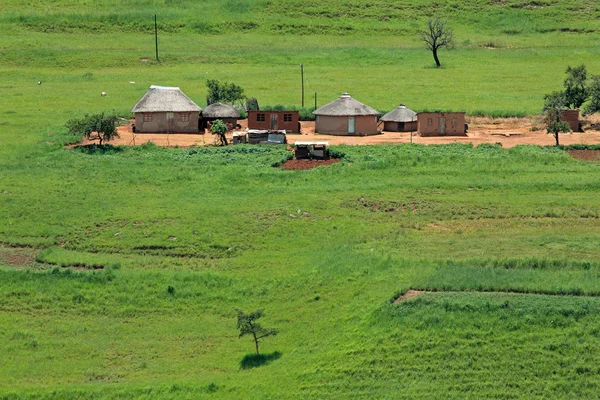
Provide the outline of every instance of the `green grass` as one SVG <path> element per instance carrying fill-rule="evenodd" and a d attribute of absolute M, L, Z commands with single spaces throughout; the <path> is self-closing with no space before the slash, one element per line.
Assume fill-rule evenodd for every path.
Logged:
<path fill-rule="evenodd" d="M 283 147 L 244 146 L 202 149 L 164 149 L 150 144 L 133 148 L 63 148 L 79 140 L 64 129 L 65 120 L 91 112 L 110 111 L 126 114 L 151 84 L 176 85 L 203 106 L 206 78 L 233 81 L 260 103 L 300 107 L 299 63 L 305 64 L 308 108 L 316 91 L 320 106 L 347 91 L 375 108 L 388 111 L 402 101 L 415 110 L 450 109 L 497 117 L 538 113 L 545 93 L 560 88 L 567 65 L 586 63 L 590 72 L 600 74 L 598 5 L 587 0 L 436 3 L 421 1 L 184 1 L 58 1 L 42 3 L 8 0 L 0 5 L 0 374 L 0 399 L 261 398 L 593 398 L 598 393 L 600 238 L 598 226 L 599 164 L 574 160 L 562 149 L 521 146 L 505 149 L 495 145 L 332 147 L 343 162 L 307 171 L 286 171 L 275 167 L 291 156 Z M 444 15 L 456 32 L 457 50 L 441 53 L 443 68 L 433 69 L 431 57 L 418 42 L 417 31 L 431 15 Z M 236 337 L 236 309 L 265 309 L 264 326 L 280 328 L 280 334 L 261 343 L 264 358 L 252 357 L 253 343 Z M 159 14 L 161 63 L 153 62 L 152 16 Z M 411 288 L 437 291 L 397 305 L 389 300 Z"/>

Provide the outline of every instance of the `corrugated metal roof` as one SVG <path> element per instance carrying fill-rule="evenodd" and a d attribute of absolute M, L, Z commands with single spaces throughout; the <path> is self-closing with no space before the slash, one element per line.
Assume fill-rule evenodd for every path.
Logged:
<path fill-rule="evenodd" d="M 143 112 L 186 112 L 201 111 L 201 108 L 182 92 L 179 87 L 154 86 L 153 84 L 148 91 L 134 106 L 131 110 L 132 113 Z"/>
<path fill-rule="evenodd" d="M 378 111 L 354 99 L 347 93 L 343 93 L 338 99 L 323 106 L 312 112 L 314 115 L 331 116 L 356 116 L 379 115 Z"/>
<path fill-rule="evenodd" d="M 412 122 L 417 120 L 417 113 L 409 109 L 401 102 L 400 106 L 389 112 L 380 118 L 380 121 L 389 122 Z"/>
<path fill-rule="evenodd" d="M 240 112 L 236 108 L 231 105 L 219 102 L 208 105 L 202 112 L 202 116 L 206 118 L 240 118 Z"/>

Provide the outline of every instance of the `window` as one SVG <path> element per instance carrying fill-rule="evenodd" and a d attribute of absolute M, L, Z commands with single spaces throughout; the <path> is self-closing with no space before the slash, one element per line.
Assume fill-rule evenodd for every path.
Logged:
<path fill-rule="evenodd" d="M 428 127 L 431 127 L 433 124 L 433 119 L 431 118 L 429 118 L 427 119 Z"/>
<path fill-rule="evenodd" d="M 184 122 L 189 122 L 190 118 L 190 113 L 182 113 L 180 114 L 181 116 L 181 121 Z"/>
<path fill-rule="evenodd" d="M 152 122 L 152 114 L 150 113 L 144 113 L 143 116 L 143 121 L 146 122 Z"/>
<path fill-rule="evenodd" d="M 452 119 L 451 122 L 453 128 L 457 127 L 456 126 L 456 119 Z"/>
<path fill-rule="evenodd" d="M 259 122 L 264 122 L 265 120 L 265 114 L 263 113 L 257 113 L 256 116 L 256 121 Z"/>
<path fill-rule="evenodd" d="M 292 122 L 292 114 L 284 114 L 284 122 Z"/>

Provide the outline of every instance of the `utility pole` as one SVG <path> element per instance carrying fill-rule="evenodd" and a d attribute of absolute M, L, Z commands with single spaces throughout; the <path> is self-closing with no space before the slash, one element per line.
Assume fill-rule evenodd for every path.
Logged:
<path fill-rule="evenodd" d="M 157 29 L 157 16 L 155 13 L 154 19 L 155 37 L 155 47 L 156 57 L 156 61 L 159 62 L 158 42 Z"/>
<path fill-rule="evenodd" d="M 300 64 L 301 70 L 302 88 L 302 108 L 304 108 L 305 104 L 304 98 L 305 100 L 304 91 L 304 69 L 303 64 Z"/>
<path fill-rule="evenodd" d="M 314 108 L 316 111 L 317 107 L 317 92 L 315 92 L 314 97 Z"/>

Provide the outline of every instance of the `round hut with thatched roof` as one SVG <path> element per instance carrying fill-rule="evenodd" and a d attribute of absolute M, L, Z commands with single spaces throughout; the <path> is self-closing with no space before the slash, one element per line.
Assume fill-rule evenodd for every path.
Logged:
<path fill-rule="evenodd" d="M 417 130 L 417 113 L 411 110 L 402 103 L 397 107 L 379 119 L 384 122 L 384 131 L 397 132 L 411 132 Z"/>
<path fill-rule="evenodd" d="M 338 135 L 372 135 L 380 133 L 377 128 L 377 121 L 378 111 L 352 98 L 348 93 L 345 93 L 337 99 L 319 108 L 312 113 L 316 116 L 315 133 Z"/>
<path fill-rule="evenodd" d="M 135 131 L 142 133 L 198 133 L 199 115 L 201 108 L 182 92 L 179 87 L 154 86 L 154 84 L 139 101 L 134 106 L 131 111 L 135 116 Z"/>
<path fill-rule="evenodd" d="M 229 130 L 234 129 L 237 123 L 237 120 L 241 117 L 240 112 L 236 108 L 231 105 L 219 102 L 208 105 L 202 112 L 203 125 L 207 128 L 209 124 L 218 119 L 223 121 L 227 126 Z"/>

